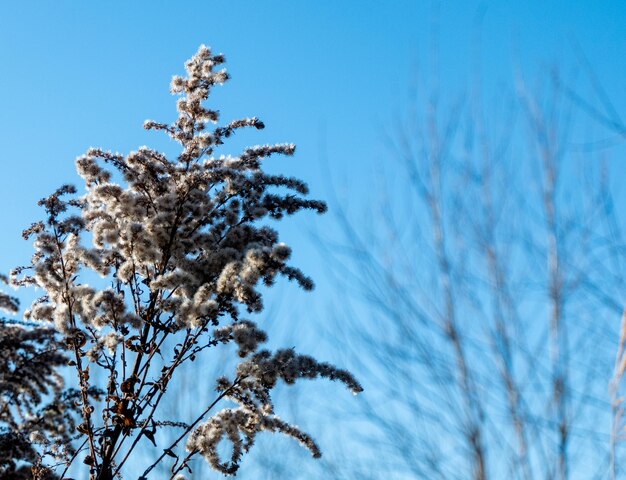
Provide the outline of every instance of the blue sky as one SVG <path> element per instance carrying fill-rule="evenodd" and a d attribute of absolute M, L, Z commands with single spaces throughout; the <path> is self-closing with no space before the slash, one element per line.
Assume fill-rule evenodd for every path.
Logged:
<path fill-rule="evenodd" d="M 202 42 L 226 54 L 232 81 L 212 97 L 225 119 L 256 115 L 268 125 L 264 132 L 243 137 L 233 145 L 288 141 L 298 144 L 297 160 L 277 164 L 277 169 L 298 175 L 310 183 L 313 193 L 323 196 L 329 183 L 319 161 L 323 144 L 334 179 L 350 194 L 343 197 L 356 206 L 366 201 L 374 164 L 386 161 L 382 135 L 392 116 L 401 113 L 413 78 L 432 79 L 431 48 L 433 35 L 438 38 L 439 84 L 445 93 L 457 95 L 466 87 L 477 57 L 487 91 L 511 80 L 515 65 L 531 76 L 555 63 L 566 70 L 575 63 L 571 41 L 579 42 L 619 112 L 626 111 L 626 98 L 621 80 L 626 66 L 626 4 L 616 1 L 594 2 L 434 2 L 398 0 L 394 1 L 292 2 L 287 1 L 87 2 L 4 2 L 0 18 L 0 56 L 5 70 L 0 82 L 0 150 L 1 154 L 0 201 L 12 208 L 2 211 L 4 247 L 12 254 L 0 260 L 4 270 L 30 252 L 16 233 L 36 215 L 35 201 L 61 183 L 75 181 L 73 159 L 91 145 L 126 152 L 144 144 L 168 147 L 157 134 L 144 132 L 141 126 L 145 118 L 167 121 L 174 117 L 174 101 L 167 92 L 170 75 L 182 72 L 182 64 Z M 305 216 L 284 228 L 300 244 L 297 250 L 309 252 L 306 235 L 299 235 L 312 218 Z M 479 55 L 475 46 L 477 31 L 482 39 Z M 305 253 L 303 260 L 315 267 L 316 262 Z M 330 228 L 327 220 L 322 220 L 320 229 Z"/>
<path fill-rule="evenodd" d="M 618 113 L 626 114 L 626 3 L 621 1 L 424 1 L 420 0 L 268 1 L 207 1 L 3 2 L 0 8 L 0 58 L 4 69 L 0 81 L 0 194 L 3 256 L 0 260 L 0 272 L 27 261 L 32 249 L 20 238 L 20 230 L 39 217 L 36 201 L 63 183 L 77 182 L 73 160 L 91 145 L 126 153 L 144 144 L 174 151 L 173 146 L 158 134 L 143 131 L 143 120 L 171 121 L 175 116 L 174 100 L 168 93 L 170 76 L 183 73 L 183 63 L 204 43 L 225 54 L 232 80 L 213 94 L 211 106 L 221 111 L 223 121 L 251 115 L 261 118 L 267 126 L 263 132 L 246 132 L 231 143 L 233 154 L 244 145 L 290 141 L 298 145 L 295 159 L 269 161 L 269 168 L 298 176 L 309 182 L 313 196 L 328 197 L 330 171 L 341 198 L 357 211 L 368 211 L 377 165 L 393 166 L 382 137 L 394 117 L 403 113 L 412 84 L 426 89 L 436 78 L 448 101 L 464 91 L 478 63 L 486 96 L 512 86 L 514 71 L 521 71 L 526 79 L 535 79 L 555 65 L 567 73 L 578 68 L 574 44 L 580 45 Z M 284 307 L 310 320 L 327 309 L 333 287 L 323 274 L 323 256 L 313 245 L 310 230 L 332 238 L 332 216 L 313 221 L 313 215 L 305 214 L 285 222 L 280 232 L 294 246 L 295 262 L 318 281 L 318 292 L 292 295 Z M 433 38 L 437 39 L 439 74 L 435 76 L 432 59 Z M 606 153 L 621 163 L 622 144 Z"/>

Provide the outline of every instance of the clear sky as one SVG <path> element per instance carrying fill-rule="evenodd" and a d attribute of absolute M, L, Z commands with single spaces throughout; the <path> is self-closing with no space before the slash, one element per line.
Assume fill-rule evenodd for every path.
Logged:
<path fill-rule="evenodd" d="M 266 122 L 266 131 L 243 138 L 242 143 L 293 142 L 299 147 L 296 160 L 276 167 L 307 179 L 313 192 L 323 196 L 329 183 L 319 163 L 321 148 L 325 148 L 333 177 L 349 191 L 348 200 L 358 206 L 366 201 L 374 162 L 385 161 L 381 134 L 391 118 L 401 112 L 414 75 L 429 79 L 432 63 L 429 58 L 433 34 L 438 29 L 441 90 L 453 93 L 467 86 L 472 60 L 479 57 L 486 88 L 497 88 L 499 82 L 510 82 L 515 64 L 531 75 L 550 64 L 570 68 L 575 62 L 571 41 L 580 43 L 619 112 L 626 112 L 623 73 L 626 69 L 626 3 L 618 1 L 587 2 L 577 1 L 448 1 L 439 3 L 419 0 L 369 1 L 243 1 L 223 2 L 209 1 L 3 2 L 0 8 L 0 55 L 4 71 L 0 81 L 0 163 L 0 202 L 9 207 L 2 210 L 4 251 L 12 253 L 0 259 L 3 270 L 30 253 L 17 234 L 36 214 L 35 202 L 61 183 L 75 181 L 73 159 L 91 145 L 126 153 L 142 145 L 162 145 L 158 134 L 144 132 L 141 126 L 145 118 L 169 122 L 174 116 L 174 100 L 167 94 L 170 75 L 182 72 L 182 64 L 203 42 L 226 55 L 232 80 L 213 97 L 224 119 L 256 115 Z M 312 217 L 303 216 L 284 228 L 303 243 L 296 251 L 308 250 L 306 237 L 299 234 Z M 477 31 L 482 38 L 479 56 L 474 48 Z M 301 260 L 313 267 L 317 262 L 306 253 Z"/>
<path fill-rule="evenodd" d="M 0 58 L 4 72 L 0 78 L 0 216 L 3 225 L 0 271 L 28 262 L 31 247 L 20 238 L 20 231 L 39 217 L 36 201 L 63 183 L 78 182 L 73 160 L 91 145 L 125 153 L 144 145 L 173 149 L 158 133 L 145 132 L 141 126 L 146 118 L 167 122 L 175 118 L 175 100 L 168 94 L 170 76 L 183 73 L 183 64 L 203 43 L 225 54 L 232 79 L 213 96 L 211 106 L 221 110 L 223 121 L 253 115 L 265 121 L 266 130 L 246 133 L 233 141 L 233 155 L 241 145 L 292 141 L 298 146 L 295 160 L 270 160 L 270 168 L 298 176 L 309 182 L 313 196 L 326 197 L 331 184 L 326 172 L 330 171 L 343 199 L 357 210 L 367 211 L 377 163 L 390 163 L 382 135 L 395 115 L 403 113 L 408 92 L 416 79 L 433 82 L 432 39 L 437 39 L 440 90 L 452 95 L 461 94 L 478 64 L 486 92 L 511 84 L 515 69 L 531 79 L 555 65 L 567 72 L 577 67 L 575 45 L 580 45 L 617 111 L 626 117 L 626 2 L 615 0 L 593 1 L 556 0 L 476 1 L 453 0 L 437 2 L 419 0 L 265 1 L 40 1 L 0 2 Z M 313 222 L 310 214 L 285 221 L 281 231 L 294 248 L 295 263 L 318 280 L 318 290 L 312 294 L 291 296 L 288 308 L 311 320 L 314 312 L 323 313 L 332 287 L 324 280 L 321 253 L 312 246 L 310 230 L 332 237 L 332 217 Z M 607 153 L 616 157 L 625 150 L 622 144 Z M 313 308 L 304 310 L 297 302 L 305 302 Z"/>

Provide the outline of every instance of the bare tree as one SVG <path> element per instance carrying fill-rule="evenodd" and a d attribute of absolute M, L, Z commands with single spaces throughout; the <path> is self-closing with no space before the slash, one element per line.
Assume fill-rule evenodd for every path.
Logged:
<path fill-rule="evenodd" d="M 611 191 L 611 179 L 605 159 L 594 140 L 599 136 L 614 135 L 616 123 L 604 107 L 584 102 L 573 85 L 554 72 L 533 91 L 518 75 L 515 92 L 500 92 L 485 101 L 478 88 L 446 104 L 435 88 L 426 98 L 416 94 L 407 117 L 396 122 L 386 139 L 393 168 L 377 172 L 382 193 L 377 215 L 360 216 L 345 209 L 346 201 L 335 198 L 332 204 L 344 241 L 319 240 L 326 254 L 334 256 L 332 273 L 344 292 L 352 292 L 353 303 L 342 298 L 338 323 L 343 326 L 342 345 L 350 350 L 369 391 L 354 419 L 368 418 L 360 444 L 364 455 L 343 471 L 343 476 L 365 478 L 496 478 L 529 479 L 606 478 L 615 460 L 611 427 L 612 407 L 606 388 L 614 367 L 617 323 L 623 307 L 624 244 Z M 621 356 L 615 371 L 623 372 Z M 592 82 L 593 93 L 599 93 L 597 82 Z M 613 410 L 621 408 L 614 398 Z"/>

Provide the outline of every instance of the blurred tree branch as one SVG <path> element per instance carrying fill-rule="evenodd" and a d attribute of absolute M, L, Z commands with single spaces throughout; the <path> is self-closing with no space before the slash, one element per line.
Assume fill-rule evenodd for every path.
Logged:
<path fill-rule="evenodd" d="M 382 172 L 381 200 L 376 215 L 363 220 L 345 208 L 345 202 L 335 196 L 332 206 L 344 241 L 336 244 L 320 238 L 319 245 L 332 258 L 332 272 L 341 292 L 351 292 L 356 300 L 337 310 L 343 330 L 337 341 L 351 353 L 372 386 L 357 417 L 369 419 L 359 443 L 365 452 L 366 478 L 391 478 L 522 478 L 605 478 L 615 467 L 616 429 L 603 428 L 621 408 L 615 395 L 612 404 L 605 391 L 614 359 L 616 326 L 623 304 L 624 243 L 612 195 L 607 163 L 593 150 L 581 151 L 576 145 L 589 135 L 589 105 L 554 71 L 532 92 L 518 75 L 514 94 L 495 93 L 486 103 L 479 89 L 446 106 L 433 94 L 413 99 L 407 118 L 397 121 L 386 139 L 395 170 Z M 612 133 L 613 123 L 600 122 L 605 136 Z"/>

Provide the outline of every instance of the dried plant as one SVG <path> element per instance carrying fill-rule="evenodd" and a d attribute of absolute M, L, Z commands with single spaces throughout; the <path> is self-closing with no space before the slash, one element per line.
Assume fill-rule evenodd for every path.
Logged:
<path fill-rule="evenodd" d="M 297 440 L 318 458 L 321 451 L 310 436 L 275 416 L 270 391 L 280 381 L 290 384 L 301 378 L 325 378 L 342 382 L 356 395 L 362 388 L 350 373 L 287 349 L 274 352 L 261 348 L 268 335 L 241 314 L 261 312 L 263 306 L 259 283 L 270 287 L 280 275 L 310 291 L 314 283 L 299 270 L 288 264 L 291 249 L 279 241 L 277 232 L 261 221 L 268 218 L 277 220 L 307 208 L 323 214 L 327 206 L 321 201 L 306 199 L 307 186 L 298 179 L 263 172 L 261 160 L 272 155 L 293 155 L 295 147 L 289 144 L 250 147 L 237 156 L 216 155 L 216 150 L 241 127 L 264 128 L 263 122 L 253 117 L 218 126 L 219 113 L 203 106 L 212 88 L 225 82 L 229 75 L 219 67 L 225 60 L 204 46 L 185 65 L 187 76 L 172 78 L 171 93 L 181 96 L 177 102 L 178 118 L 171 124 L 145 121 L 144 128 L 164 132 L 182 147 L 175 160 L 145 146 L 125 156 L 93 148 L 76 160 L 77 170 L 85 181 L 86 193 L 78 197 L 75 188 L 67 184 L 40 202 L 47 216 L 24 231 L 24 237 L 34 241 L 35 252 L 30 265 L 13 270 L 11 282 L 17 286 L 36 286 L 45 292 L 24 314 L 29 322 L 51 322 L 61 337 L 78 381 L 80 423 L 76 428 L 75 453 L 67 455 L 59 475 L 87 468 L 90 480 L 121 478 L 131 457 L 142 458 L 140 445 L 157 445 L 157 430 L 182 427 L 182 433 L 169 445 L 158 445 L 162 453 L 152 464 L 143 466 L 139 478 L 149 478 L 156 466 L 170 461 L 171 478 L 183 476 L 193 456 L 202 455 L 214 469 L 229 476 L 238 470 L 243 454 L 249 450 L 260 431 L 280 432 Z M 231 378 L 217 378 L 215 398 L 197 400 L 204 405 L 189 424 L 174 418 L 158 421 L 156 415 L 177 369 L 207 350 L 234 343 L 240 362 Z M 222 399 L 228 399 L 235 405 L 214 411 Z M 224 457 L 221 441 L 230 442 L 230 454 Z M 102 387 L 103 399 L 94 398 L 94 387 Z M 179 449 L 186 442 L 186 455 Z M 77 468 L 77 457 L 84 465 Z"/>
<path fill-rule="evenodd" d="M 76 417 L 72 404 L 77 397 L 78 391 L 66 388 L 58 369 L 67 363 L 67 357 L 54 329 L 11 319 L 1 319 L 0 327 L 0 478 L 14 479 L 29 478 L 45 479 L 55 478 L 49 469 L 42 465 L 43 455 L 50 455 L 58 459 L 73 454 L 72 441 L 75 435 Z M 17 313 L 19 306 L 18 300 L 0 291 L 0 309 L 11 314 Z M 7 282 L 5 277 L 0 275 L 0 280 Z"/>

